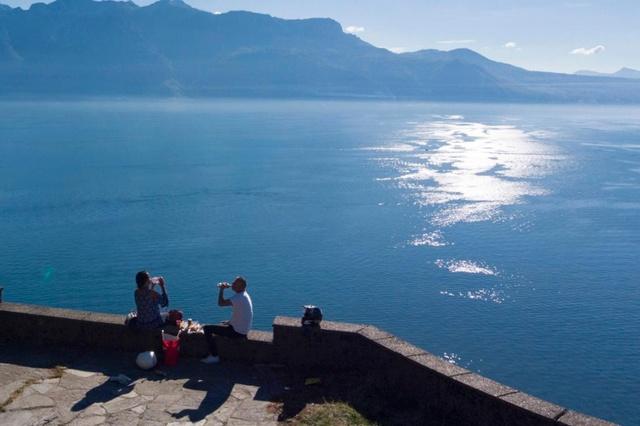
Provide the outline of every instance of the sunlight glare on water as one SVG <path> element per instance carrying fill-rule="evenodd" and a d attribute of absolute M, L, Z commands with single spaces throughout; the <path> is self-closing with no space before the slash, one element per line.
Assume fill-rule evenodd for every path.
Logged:
<path fill-rule="evenodd" d="M 468 273 L 472 274 L 493 275 L 497 275 L 498 272 L 489 267 L 480 264 L 476 262 L 465 260 L 456 260 L 446 261 L 439 259 L 434 262 L 436 266 L 440 268 L 444 268 L 453 273 Z"/>
<path fill-rule="evenodd" d="M 535 181 L 553 172 L 563 157 L 556 149 L 543 143 L 543 134 L 530 134 L 511 125 L 493 125 L 464 121 L 460 115 L 454 119 L 423 123 L 402 135 L 405 142 L 377 149 L 398 153 L 397 157 L 380 159 L 397 170 L 398 175 L 391 178 L 396 181 L 398 186 L 410 190 L 417 204 L 425 206 L 439 206 L 429 219 L 431 224 L 437 227 L 447 227 L 460 222 L 472 222 L 498 219 L 504 206 L 521 203 L 524 197 L 546 195 L 549 191 Z"/>
<path fill-rule="evenodd" d="M 392 182 L 416 205 L 425 211 L 425 227 L 422 233 L 411 236 L 407 244 L 416 247 L 425 246 L 437 248 L 456 244 L 446 238 L 446 230 L 463 223 L 509 221 L 510 217 L 504 213 L 505 208 L 524 203 L 527 197 L 543 197 L 551 193 L 544 185 L 544 178 L 554 173 L 566 158 L 559 148 L 545 142 L 553 134 L 538 129 L 526 131 L 510 124 L 490 124 L 466 119 L 461 115 L 433 115 L 430 120 L 412 123 L 388 144 L 368 149 L 383 154 L 378 159 L 387 169 L 391 168 L 396 174 L 379 178 L 379 182 Z M 502 303 L 508 296 L 504 282 L 495 281 L 489 282 L 476 282 L 476 288 L 453 289 L 449 286 L 438 293 L 444 295 L 485 302 Z M 489 277 L 498 275 L 497 269 L 480 260 L 439 259 L 433 263 L 439 268 L 455 274 L 470 274 Z"/>

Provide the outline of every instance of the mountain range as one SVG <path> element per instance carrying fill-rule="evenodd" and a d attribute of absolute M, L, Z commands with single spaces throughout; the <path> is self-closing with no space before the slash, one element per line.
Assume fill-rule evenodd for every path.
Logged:
<path fill-rule="evenodd" d="M 623 78 L 640 79 L 640 70 L 631 69 L 631 68 L 624 67 L 613 73 L 603 73 L 587 70 L 581 70 L 574 73 L 577 75 L 591 76 L 604 77 Z"/>
<path fill-rule="evenodd" d="M 48 4 L 35 3 L 28 10 L 0 6 L 0 96 L 185 96 L 308 97 L 441 100 L 448 101 L 640 103 L 640 81 L 635 80 L 531 71 L 491 60 L 471 50 L 459 49 L 449 51 L 429 50 L 398 54 L 369 44 L 354 35 L 345 33 L 338 22 L 324 18 L 289 20 L 243 11 L 214 14 L 193 8 L 180 0 L 162 0 L 142 8 L 129 1 L 58 0 Z"/>

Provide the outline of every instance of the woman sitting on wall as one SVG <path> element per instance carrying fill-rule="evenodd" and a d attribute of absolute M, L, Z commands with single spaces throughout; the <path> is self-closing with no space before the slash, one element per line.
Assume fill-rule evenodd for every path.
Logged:
<path fill-rule="evenodd" d="M 151 277 L 147 271 L 141 271 L 136 274 L 136 280 L 137 288 L 134 294 L 137 311 L 137 317 L 133 325 L 137 329 L 149 330 L 161 327 L 165 323 L 160 312 L 160 307 L 164 307 L 168 306 L 168 297 L 165 288 L 165 282 L 163 277 Z M 161 295 L 152 288 L 157 284 L 161 290 Z"/>

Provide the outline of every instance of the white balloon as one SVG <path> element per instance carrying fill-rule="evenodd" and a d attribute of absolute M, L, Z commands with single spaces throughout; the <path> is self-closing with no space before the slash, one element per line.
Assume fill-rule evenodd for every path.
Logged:
<path fill-rule="evenodd" d="M 143 352 L 139 353 L 136 359 L 136 363 L 139 368 L 146 370 L 148 370 L 156 366 L 157 362 L 157 358 L 154 351 Z"/>

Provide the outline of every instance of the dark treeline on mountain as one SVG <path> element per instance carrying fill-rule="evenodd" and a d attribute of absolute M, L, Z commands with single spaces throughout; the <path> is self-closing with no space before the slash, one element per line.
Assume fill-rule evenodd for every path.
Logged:
<path fill-rule="evenodd" d="M 640 82 L 636 80 L 535 72 L 490 60 L 468 49 L 445 51 L 429 50 L 400 54 L 372 46 L 353 35 L 344 33 L 339 23 L 329 19 L 286 20 L 249 12 L 231 12 L 217 15 L 192 8 L 179 0 L 161 0 L 144 8 L 129 2 L 78 0 L 58 0 L 49 4 L 34 4 L 27 10 L 0 6 L 0 96 L 96 96 L 194 96 L 313 97 L 408 99 L 463 101 L 597 102 L 640 103 Z"/>

